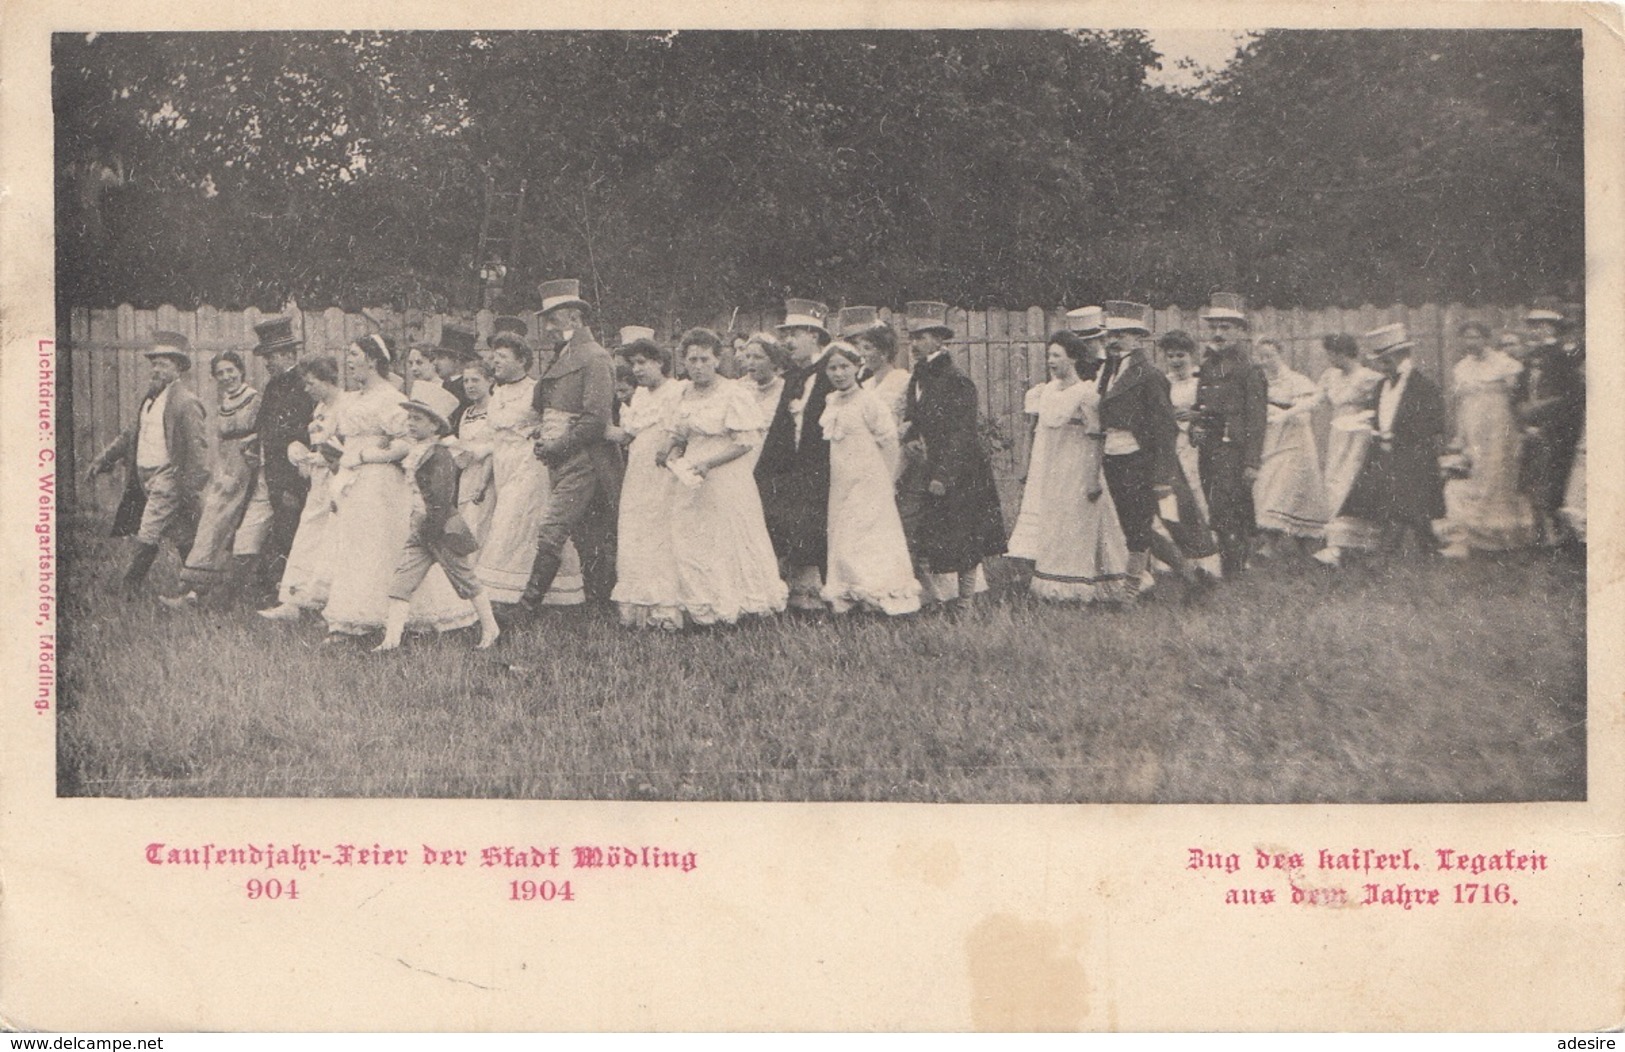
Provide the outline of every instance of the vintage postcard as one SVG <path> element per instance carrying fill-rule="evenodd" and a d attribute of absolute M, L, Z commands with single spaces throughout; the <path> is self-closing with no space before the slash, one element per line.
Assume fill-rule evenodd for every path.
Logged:
<path fill-rule="evenodd" d="M 777 11 L 727 5 L 286 5 L 244 13 L 162 0 L 135 5 L 11 3 L 0 48 L 0 355 L 5 764 L 0 767 L 0 1026 L 39 1031 L 1017 1030 L 1154 1031 L 1603 1031 L 1625 1022 L 1625 674 L 1612 650 L 1621 628 L 1621 356 L 1624 19 L 1618 6 L 1550 3 L 814 3 Z"/>

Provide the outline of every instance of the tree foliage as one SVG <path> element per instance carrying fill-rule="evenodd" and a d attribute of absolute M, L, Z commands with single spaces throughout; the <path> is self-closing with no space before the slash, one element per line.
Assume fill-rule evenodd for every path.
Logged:
<path fill-rule="evenodd" d="M 1133 31 L 689 32 L 505 32 L 60 35 L 56 43 L 59 290 L 64 303 L 256 304 L 470 306 L 477 292 L 474 258 L 485 180 L 529 184 L 527 234 L 509 286 L 520 306 L 537 279 L 575 274 L 618 319 L 657 321 L 812 294 L 837 303 L 943 298 L 968 306 L 1072 303 L 1120 295 L 1191 304 L 1222 284 L 1275 304 L 1518 297 L 1575 280 L 1582 269 L 1583 199 L 1578 34 L 1555 32 L 1265 32 L 1202 90 L 1175 93 L 1146 81 L 1159 59 L 1145 34 Z"/>

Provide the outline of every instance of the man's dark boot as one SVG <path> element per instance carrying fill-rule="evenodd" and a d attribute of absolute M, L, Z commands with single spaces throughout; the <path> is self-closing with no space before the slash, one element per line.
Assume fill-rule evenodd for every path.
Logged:
<path fill-rule="evenodd" d="M 277 602 L 281 579 L 286 568 L 286 556 L 268 556 L 262 553 L 252 581 L 252 599 L 256 610 Z"/>
<path fill-rule="evenodd" d="M 159 552 L 159 546 L 138 542 L 132 554 L 130 563 L 122 582 L 123 592 L 126 599 L 132 599 L 136 597 Z"/>
<path fill-rule="evenodd" d="M 509 616 L 517 615 L 521 617 L 532 615 L 538 611 L 560 568 L 561 558 L 558 553 L 539 550 L 536 556 L 525 588 L 519 600 L 508 612 Z"/>

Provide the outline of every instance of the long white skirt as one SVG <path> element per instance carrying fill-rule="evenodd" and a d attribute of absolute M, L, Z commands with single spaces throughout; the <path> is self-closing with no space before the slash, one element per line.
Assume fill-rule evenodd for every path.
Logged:
<path fill-rule="evenodd" d="M 403 470 L 397 464 L 368 464 L 339 471 L 335 485 L 339 493 L 330 523 L 333 572 L 324 614 L 329 632 L 356 635 L 381 629 L 385 625 L 390 581 L 410 531 L 411 495 Z M 438 565 L 433 567 L 412 598 L 407 627 L 443 631 L 469 626 L 478 619 L 471 603 L 459 597 Z"/>

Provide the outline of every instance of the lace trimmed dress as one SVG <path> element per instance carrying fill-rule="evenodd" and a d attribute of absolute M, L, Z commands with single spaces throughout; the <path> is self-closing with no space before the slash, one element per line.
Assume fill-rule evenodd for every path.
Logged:
<path fill-rule="evenodd" d="M 1467 356 L 1454 365 L 1452 392 L 1455 403 L 1456 433 L 1468 462 L 1468 478 L 1450 480 L 1445 489 L 1447 514 L 1437 533 L 1452 544 L 1483 551 L 1505 551 L 1531 546 L 1536 538 L 1534 513 L 1528 497 L 1518 490 L 1521 429 L 1513 409 L 1515 389 L 1522 371 L 1521 364 L 1502 351 L 1490 350 L 1482 358 Z"/>
<path fill-rule="evenodd" d="M 656 464 L 655 457 L 671 433 L 673 411 L 688 382 L 668 378 L 657 388 L 639 387 L 622 412 L 620 426 L 634 436 L 627 453 L 627 465 L 621 489 L 617 528 L 616 583 L 611 598 L 617 605 L 621 623 L 628 627 L 659 627 L 671 630 L 683 627 L 683 614 L 679 603 L 672 523 L 672 507 L 678 482 L 668 470 Z M 740 381 L 740 387 L 755 387 L 754 382 Z"/>
<path fill-rule="evenodd" d="M 733 623 L 742 615 L 779 613 L 785 609 L 788 595 L 765 524 L 760 497 L 747 455 L 714 468 L 696 487 L 679 482 L 673 489 L 670 523 L 677 582 L 678 606 L 686 617 L 698 624 Z M 673 407 L 672 433 L 687 446 L 681 461 L 698 462 L 736 444 L 758 445 L 766 423 L 750 393 L 737 384 L 718 379 L 707 391 L 688 384 Z"/>
<path fill-rule="evenodd" d="M 819 424 L 830 446 L 831 479 L 827 521 L 828 548 L 826 577 L 821 594 L 836 613 L 844 613 L 859 605 L 895 616 L 919 610 L 922 590 L 915 576 L 896 501 L 894 478 L 901 458 L 894 413 L 873 392 L 854 387 L 846 391 L 831 391 Z"/>
<path fill-rule="evenodd" d="M 1037 418 L 1021 509 L 1009 543 L 1009 555 L 1034 561 L 1030 591 L 1041 598 L 1077 602 L 1116 601 L 1126 598 L 1127 549 L 1114 504 L 1101 473 L 1102 446 L 1096 385 L 1082 380 L 1065 385 L 1055 379 L 1027 391 L 1025 413 Z M 1091 480 L 1101 488 L 1098 498 L 1090 502 L 1087 493 Z"/>
<path fill-rule="evenodd" d="M 751 393 L 765 421 L 771 422 L 781 397 L 785 381 L 783 375 L 778 375 L 764 387 L 748 374 L 734 381 L 745 390 Z M 745 457 L 753 469 L 762 449 L 759 443 Z"/>
<path fill-rule="evenodd" d="M 360 635 L 381 629 L 385 624 L 390 580 L 411 528 L 412 489 L 400 463 L 341 464 L 330 483 L 336 509 L 329 525 L 334 563 L 328 598 L 323 613 L 330 633 Z M 334 428 L 348 458 L 359 449 L 381 449 L 406 433 L 406 413 L 401 407 L 402 395 L 388 384 L 378 384 L 355 393 L 339 405 Z M 469 626 L 478 619 L 470 602 L 459 597 L 436 564 L 412 598 L 407 627 L 443 631 Z"/>

